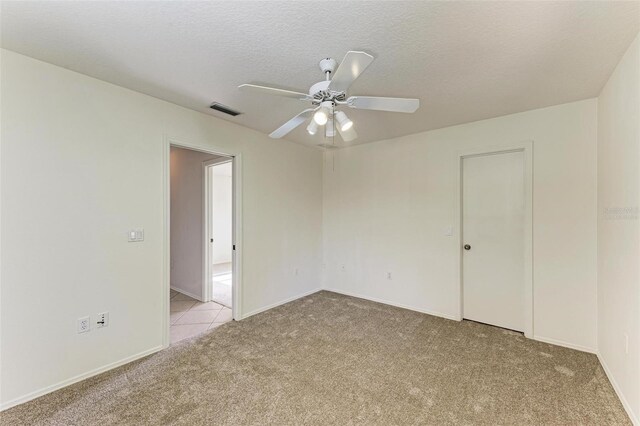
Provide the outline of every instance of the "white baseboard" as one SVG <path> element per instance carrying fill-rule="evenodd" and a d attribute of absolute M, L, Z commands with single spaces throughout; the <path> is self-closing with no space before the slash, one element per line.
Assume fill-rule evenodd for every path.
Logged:
<path fill-rule="evenodd" d="M 551 344 L 568 348 L 588 353 L 597 354 L 597 350 L 594 348 L 587 347 L 563 341 L 545 337 L 537 335 L 533 335 L 533 339 L 541 342 Z"/>
<path fill-rule="evenodd" d="M 170 286 L 170 289 L 178 292 L 185 295 L 195 299 L 199 301 L 204 302 L 201 295 L 196 295 L 185 290 L 172 286 Z"/>
<path fill-rule="evenodd" d="M 276 307 L 313 294 L 323 290 L 322 288 L 318 288 L 286 299 L 260 308 L 247 313 L 243 314 L 241 319 L 245 319 L 249 317 Z"/>
<path fill-rule="evenodd" d="M 71 378 L 43 388 L 6 402 L 0 404 L 0 411 L 3 411 L 7 409 L 29 401 L 52 392 L 89 378 L 131 362 L 157 352 L 163 349 L 163 346 L 158 346 L 125 358 Z"/>
<path fill-rule="evenodd" d="M 455 321 L 461 321 L 458 317 L 454 315 L 445 314 L 440 312 L 428 310 L 423 309 L 412 306 L 401 304 L 396 303 L 377 298 L 371 297 L 365 295 L 349 292 L 344 291 L 339 289 L 331 288 L 324 288 L 324 290 L 340 294 L 363 299 L 383 304 L 401 308 L 422 313 L 443 318 Z"/>
<path fill-rule="evenodd" d="M 634 426 L 640 426 L 640 420 L 638 416 L 633 412 L 631 407 L 621 390 L 621 389 L 604 360 L 598 352 L 597 356 L 599 361 L 602 366 L 604 371 L 622 404 L 630 419 Z"/>

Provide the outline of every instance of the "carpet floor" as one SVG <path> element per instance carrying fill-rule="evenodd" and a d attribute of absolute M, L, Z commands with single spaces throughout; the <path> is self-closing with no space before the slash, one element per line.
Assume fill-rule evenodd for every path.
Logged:
<path fill-rule="evenodd" d="M 2 425 L 266 425 L 472 425 L 624 425 L 631 424 L 595 356 L 585 353 L 526 339 L 521 334 L 472 322 L 457 322 L 324 291 L 237 322 L 231 322 L 151 356 L 0 413 Z"/>

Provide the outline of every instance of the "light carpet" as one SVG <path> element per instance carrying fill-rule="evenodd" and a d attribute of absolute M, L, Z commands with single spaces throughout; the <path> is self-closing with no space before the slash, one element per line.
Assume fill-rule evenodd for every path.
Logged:
<path fill-rule="evenodd" d="M 240 321 L 231 322 L 151 356 L 1 413 L 0 423 L 7 425 L 329 425 L 620 425 L 631 424 L 595 356 L 594 355 L 526 339 L 520 334 L 472 322 L 457 322 L 324 291 Z"/>

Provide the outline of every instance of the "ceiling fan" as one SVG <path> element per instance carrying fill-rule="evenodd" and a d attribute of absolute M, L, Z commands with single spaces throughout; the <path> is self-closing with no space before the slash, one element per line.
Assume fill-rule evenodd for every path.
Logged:
<path fill-rule="evenodd" d="M 325 76 L 325 80 L 314 84 L 307 93 L 251 84 L 242 84 L 237 88 L 260 93 L 288 97 L 311 103 L 311 107 L 292 118 L 270 134 L 270 138 L 281 138 L 313 116 L 307 128 L 309 134 L 314 135 L 318 132 L 319 126 L 325 126 L 325 137 L 334 137 L 336 127 L 344 141 L 348 142 L 358 138 L 352 122 L 347 116 L 345 112 L 336 108 L 343 106 L 359 109 L 411 113 L 415 112 L 419 106 L 419 99 L 360 96 L 353 96 L 347 97 L 347 91 L 350 86 L 358 77 L 373 61 L 374 57 L 364 52 L 358 51 L 348 51 L 339 67 L 336 59 L 326 58 L 320 61 L 319 66 Z"/>

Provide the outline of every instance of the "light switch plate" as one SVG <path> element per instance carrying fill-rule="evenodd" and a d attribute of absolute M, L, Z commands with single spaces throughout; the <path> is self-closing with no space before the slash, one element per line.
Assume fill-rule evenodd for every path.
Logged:
<path fill-rule="evenodd" d="M 131 242 L 139 242 L 144 241 L 144 229 L 142 228 L 136 228 L 128 231 L 127 236 L 128 234 L 128 241 Z"/>
<path fill-rule="evenodd" d="M 109 323 L 109 312 L 102 312 L 104 313 L 99 313 L 97 316 L 96 327 L 99 328 L 108 327 Z"/>

